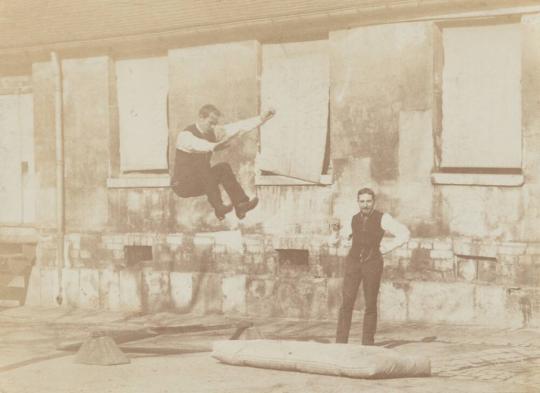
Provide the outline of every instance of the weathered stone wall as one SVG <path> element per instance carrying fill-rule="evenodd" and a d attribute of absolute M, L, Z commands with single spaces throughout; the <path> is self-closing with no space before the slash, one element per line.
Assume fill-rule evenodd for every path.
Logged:
<path fill-rule="evenodd" d="M 62 61 L 63 83 L 63 119 L 65 163 L 65 200 L 66 226 L 68 230 L 101 230 L 107 221 L 108 213 L 106 180 L 109 172 L 109 65 L 110 59 L 106 56 L 82 59 L 70 59 Z"/>
<path fill-rule="evenodd" d="M 243 235 L 233 231 L 199 233 L 192 236 L 183 234 L 151 235 L 138 233 L 98 235 L 69 235 L 67 266 L 62 270 L 65 306 L 153 312 L 166 309 L 199 313 L 229 313 L 243 315 L 321 319 L 336 319 L 341 300 L 342 275 L 347 247 L 334 245 L 334 238 L 323 236 L 308 236 L 278 237 L 258 235 Z M 508 326 L 521 326 L 525 314 L 531 313 L 529 323 L 537 323 L 540 276 L 540 245 L 511 242 L 485 244 L 464 239 L 448 239 L 415 238 L 385 258 L 385 270 L 379 303 L 381 320 L 432 321 L 462 323 L 486 323 Z M 43 253 L 40 264 L 32 272 L 27 304 L 54 305 L 58 279 L 53 254 L 47 262 Z M 153 247 L 153 261 L 145 261 L 126 267 L 125 246 L 144 245 Z M 281 259 L 277 249 L 303 249 L 309 252 L 307 264 Z M 360 311 L 364 305 L 360 290 L 355 308 Z"/>
<path fill-rule="evenodd" d="M 387 257 L 380 302 L 381 319 L 492 323 L 518 326 L 529 311 L 537 318 L 540 253 L 539 211 L 540 115 L 538 103 L 540 56 L 540 16 L 523 17 L 522 102 L 525 186 L 517 187 L 439 185 L 431 182 L 436 142 L 433 134 L 434 112 L 434 67 L 436 26 L 431 22 L 388 24 L 330 32 L 330 128 L 333 183 L 328 186 L 254 186 L 254 163 L 259 137 L 254 133 L 219 157 L 230 161 L 251 194 L 258 193 L 261 205 L 240 224 L 233 216 L 218 223 L 205 198 L 178 199 L 168 188 L 105 188 L 114 162 L 114 109 L 110 104 L 114 94 L 109 57 L 65 60 L 64 112 L 66 147 L 66 257 L 63 272 L 64 304 L 69 306 L 152 311 L 171 308 L 184 312 L 218 312 L 301 318 L 335 318 L 340 304 L 344 257 L 348 247 L 334 243 L 350 234 L 350 218 L 356 211 L 356 191 L 363 185 L 373 186 L 378 195 L 378 208 L 391 213 L 410 227 L 414 239 Z M 171 141 L 179 129 L 194 121 L 199 106 L 210 101 L 222 109 L 228 122 L 258 114 L 260 47 L 256 40 L 235 43 L 169 50 Z M 56 246 L 53 229 L 55 219 L 54 104 L 52 71 L 49 63 L 35 63 L 32 75 L 35 117 L 36 173 L 38 180 L 37 225 L 41 228 L 36 265 L 31 277 L 30 304 L 54 304 L 58 277 L 55 267 Z M 125 246 L 152 246 L 152 258 L 129 266 Z M 309 250 L 308 264 L 284 263 L 278 250 Z M 359 294 L 358 310 L 363 305 Z"/>

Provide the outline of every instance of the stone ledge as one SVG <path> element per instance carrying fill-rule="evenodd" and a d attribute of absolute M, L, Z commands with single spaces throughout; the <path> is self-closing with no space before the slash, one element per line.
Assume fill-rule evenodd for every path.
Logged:
<path fill-rule="evenodd" d="M 38 231 L 34 227 L 21 225 L 19 226 L 14 225 L 12 226 L 0 226 L 0 241 L 4 242 L 21 243 L 35 243 L 39 241 Z"/>
<path fill-rule="evenodd" d="M 170 176 L 166 175 L 155 175 L 151 176 L 126 176 L 115 178 L 107 178 L 107 187 L 110 188 L 165 188 L 170 187 L 171 181 Z"/>
<path fill-rule="evenodd" d="M 487 186 L 498 186 L 519 187 L 524 184 L 524 176 L 520 174 L 484 174 L 462 173 L 432 173 L 431 178 L 433 184 L 440 185 L 454 185 Z"/>

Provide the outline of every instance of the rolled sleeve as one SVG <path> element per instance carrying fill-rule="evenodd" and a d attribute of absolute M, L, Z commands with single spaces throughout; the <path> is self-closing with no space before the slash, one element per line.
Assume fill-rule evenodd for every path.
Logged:
<path fill-rule="evenodd" d="M 410 236 L 410 232 L 407 227 L 398 221 L 389 214 L 385 212 L 382 217 L 381 224 L 382 229 L 386 232 L 388 232 L 394 237 L 384 244 L 384 253 L 388 253 L 404 244 L 409 240 Z"/>
<path fill-rule="evenodd" d="M 178 133 L 176 141 L 176 148 L 182 151 L 189 153 L 205 153 L 212 152 L 216 144 L 208 141 L 204 139 L 197 137 L 188 131 L 182 131 Z"/>
<path fill-rule="evenodd" d="M 219 141 L 233 137 L 237 134 L 242 134 L 250 131 L 260 126 L 262 123 L 260 116 L 250 118 L 246 119 L 232 123 L 226 124 L 220 127 L 217 136 Z"/>

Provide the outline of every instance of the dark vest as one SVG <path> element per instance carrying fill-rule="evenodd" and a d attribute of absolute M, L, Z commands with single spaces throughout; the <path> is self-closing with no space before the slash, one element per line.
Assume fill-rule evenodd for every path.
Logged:
<path fill-rule="evenodd" d="M 178 149 L 176 149 L 175 156 L 174 170 L 172 180 L 172 185 L 177 185 L 188 182 L 195 177 L 197 173 L 201 168 L 205 167 L 210 168 L 210 161 L 212 154 L 211 152 L 207 153 L 188 153 Z M 215 134 L 209 135 L 204 135 L 198 130 L 195 124 L 193 124 L 185 128 L 185 131 L 191 132 L 195 136 L 212 142 L 216 142 Z"/>
<path fill-rule="evenodd" d="M 369 259 L 376 257 L 381 257 L 379 246 L 384 235 L 384 231 L 381 226 L 382 215 L 384 214 L 374 209 L 371 214 L 364 220 L 360 213 L 356 214 L 352 220 L 352 232 L 353 237 L 352 242 L 352 246 L 349 252 L 349 256 L 356 258 L 362 257 Z"/>

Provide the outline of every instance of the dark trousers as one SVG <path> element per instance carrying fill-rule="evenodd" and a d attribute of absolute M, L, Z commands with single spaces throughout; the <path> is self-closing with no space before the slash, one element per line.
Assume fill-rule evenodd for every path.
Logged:
<path fill-rule="evenodd" d="M 236 206 L 240 203 L 249 200 L 243 189 L 237 180 L 229 164 L 227 163 L 219 163 L 213 166 L 198 168 L 187 176 L 182 176 L 173 183 L 172 188 L 177 195 L 184 198 L 197 196 L 206 195 L 210 204 L 216 209 L 222 207 L 223 204 L 219 185 L 222 184 L 232 203 Z"/>
<path fill-rule="evenodd" d="M 383 261 L 381 256 L 367 261 L 362 261 L 358 258 L 353 258 L 349 256 L 347 258 L 342 291 L 343 294 L 342 303 L 339 313 L 336 335 L 336 343 L 347 343 L 348 341 L 354 304 L 356 299 L 360 283 L 363 281 L 363 289 L 365 304 L 365 308 L 363 322 L 362 345 L 373 345 L 377 324 L 377 301 L 383 268 Z"/>

